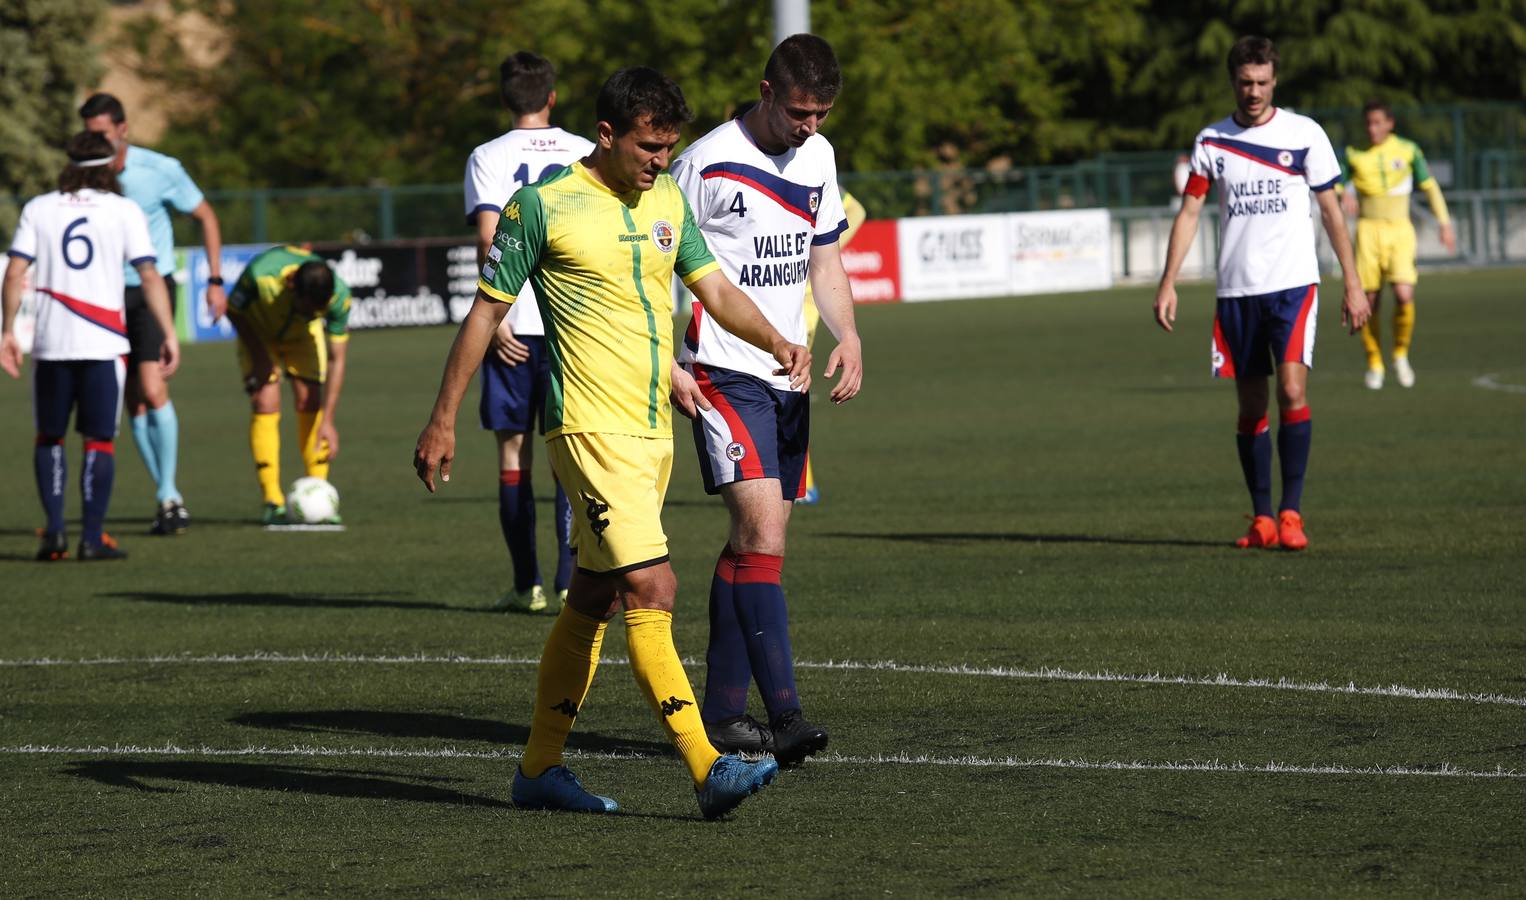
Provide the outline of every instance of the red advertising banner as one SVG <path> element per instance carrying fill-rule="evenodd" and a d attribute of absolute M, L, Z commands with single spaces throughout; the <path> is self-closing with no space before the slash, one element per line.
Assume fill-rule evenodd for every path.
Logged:
<path fill-rule="evenodd" d="M 840 252 L 844 267 L 850 279 L 855 301 L 862 303 L 895 302 L 901 300 L 900 265 L 896 220 L 872 220 L 864 223 L 848 245 Z"/>

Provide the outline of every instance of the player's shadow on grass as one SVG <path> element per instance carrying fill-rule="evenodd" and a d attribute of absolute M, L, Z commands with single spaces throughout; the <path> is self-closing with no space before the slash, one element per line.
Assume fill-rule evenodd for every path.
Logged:
<path fill-rule="evenodd" d="M 524 726 L 486 719 L 443 714 L 381 710 L 303 710 L 247 713 L 231 718 L 232 723 L 257 728 L 308 733 L 361 734 L 403 738 L 426 738 L 450 741 L 470 741 L 523 746 L 528 739 L 529 729 Z M 567 745 L 572 750 L 639 756 L 672 756 L 674 751 L 668 743 L 612 737 L 595 733 L 574 731 L 568 738 Z"/>
<path fill-rule="evenodd" d="M 1051 543 L 1071 543 L 1218 548 L 1228 546 L 1228 542 L 1178 539 L 1076 534 L 1062 534 L 1011 532 L 910 532 L 888 533 L 826 532 L 820 536 L 832 538 L 922 543 L 936 545 L 972 542 Z"/>
<path fill-rule="evenodd" d="M 272 592 L 182 593 L 158 591 L 107 592 L 103 596 L 141 602 L 164 603 L 197 606 L 231 605 L 238 606 L 349 609 L 378 609 L 427 610 L 473 613 L 494 611 L 485 607 L 463 607 L 431 601 L 378 599 L 387 596 L 407 596 L 401 592 L 377 592 L 364 595 Z"/>
<path fill-rule="evenodd" d="M 501 800 L 464 793 L 437 785 L 460 780 L 441 776 L 407 776 L 413 781 L 402 781 L 390 773 L 363 770 L 327 769 L 293 765 L 277 765 L 233 762 L 141 761 L 110 759 L 78 763 L 64 770 L 68 774 L 92 780 L 102 784 L 152 793 L 174 793 L 176 789 L 148 784 L 145 780 L 172 781 L 349 798 L 395 800 L 456 805 L 513 808 L 512 804 Z M 433 782 L 437 784 L 413 783 L 418 781 Z"/>

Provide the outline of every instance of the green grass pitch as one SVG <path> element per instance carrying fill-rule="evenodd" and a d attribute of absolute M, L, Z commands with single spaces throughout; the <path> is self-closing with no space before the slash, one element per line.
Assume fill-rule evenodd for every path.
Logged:
<path fill-rule="evenodd" d="M 1413 389 L 1364 390 L 1360 344 L 1339 329 L 1337 286 L 1328 284 L 1310 396 L 1316 437 L 1304 508 L 1313 547 L 1302 555 L 1232 550 L 1248 509 L 1234 452 L 1232 389 L 1207 377 L 1211 288 L 1187 287 L 1175 336 L 1153 327 L 1148 290 L 860 309 L 868 366 L 865 394 L 843 408 L 817 403 L 814 446 L 825 502 L 796 510 L 785 575 L 806 710 L 833 731 L 831 748 L 716 824 L 701 821 L 685 775 L 631 681 L 618 625 L 571 745 L 574 769 L 628 812 L 611 818 L 515 812 L 508 785 L 529 722 L 535 660 L 552 619 L 483 612 L 510 572 L 497 524 L 493 448 L 465 404 L 453 481 L 428 497 L 409 466 L 453 330 L 364 331 L 354 338 L 334 476 L 348 529 L 340 534 L 263 533 L 246 439 L 247 417 L 231 345 L 190 346 L 173 391 L 182 422 L 182 486 L 196 524 L 182 539 L 146 537 L 153 492 L 124 430 L 110 525 L 132 559 L 116 565 L 36 564 L 28 384 L 0 385 L 6 478 L 0 522 L 0 893 L 6 896 L 585 895 L 1520 895 L 1526 888 L 1526 333 L 1521 270 L 1429 274 L 1421 284 Z M 725 511 L 702 493 L 687 428 L 681 430 L 666 518 L 680 589 L 675 638 L 686 657 L 703 656 L 709 571 L 724 539 Z M 538 459 L 543 559 L 550 561 L 548 475 Z M 290 411 L 283 420 L 286 482 L 300 474 Z M 77 516 L 78 438 L 70 437 L 70 511 Z"/>

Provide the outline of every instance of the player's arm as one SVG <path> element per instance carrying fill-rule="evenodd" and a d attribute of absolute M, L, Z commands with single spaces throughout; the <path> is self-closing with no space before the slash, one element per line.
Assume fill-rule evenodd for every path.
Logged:
<path fill-rule="evenodd" d="M 178 367 L 180 353 L 166 284 L 158 272 L 152 259 L 138 263 L 135 267 L 141 280 L 146 305 L 164 335 L 160 353 L 161 366 L 165 377 L 171 376 Z"/>
<path fill-rule="evenodd" d="M 1413 174 L 1415 182 L 1426 195 L 1428 203 L 1440 226 L 1440 238 L 1450 254 L 1456 252 L 1456 242 L 1455 233 L 1445 201 L 1438 183 L 1429 171 L 1423 152 L 1415 145 L 1414 150 Z"/>
<path fill-rule="evenodd" d="M 1344 298 L 1342 310 L 1342 321 L 1353 334 L 1365 324 L 1370 314 L 1370 306 L 1359 279 L 1345 218 L 1338 199 L 1333 190 L 1327 189 L 1315 193 L 1323 224 L 1342 269 L 1344 284 Z"/>
<path fill-rule="evenodd" d="M 9 259 L 0 293 L 3 297 L 3 310 L 0 314 L 0 367 L 13 378 L 19 378 L 23 355 L 20 345 L 14 331 L 17 316 L 24 291 L 26 274 L 32 260 L 13 254 Z"/>
<path fill-rule="evenodd" d="M 197 221 L 200 228 L 210 277 L 221 280 L 221 257 L 222 243 L 219 218 L 209 202 L 204 199 L 188 214 Z M 206 303 L 214 323 L 227 313 L 228 302 L 225 289 L 221 284 L 209 283 L 206 290 Z"/>
<path fill-rule="evenodd" d="M 512 367 L 529 359 L 529 347 L 515 338 L 511 324 L 505 315 L 494 335 L 490 348 L 504 364 Z M 477 233 L 477 262 L 479 271 L 485 263 L 496 232 L 500 217 L 500 212 L 492 209 L 480 209 L 475 213 Z"/>
<path fill-rule="evenodd" d="M 417 442 L 414 463 L 417 474 L 431 493 L 435 491 L 434 472 L 438 468 L 443 481 L 449 481 L 451 464 L 454 454 L 454 425 L 461 401 L 501 321 L 508 311 L 509 305 L 492 298 L 479 289 L 473 304 L 463 321 L 449 353 L 437 397 L 428 422 Z"/>
<path fill-rule="evenodd" d="M 863 371 L 861 342 L 856 327 L 851 284 L 842 263 L 839 242 L 824 243 L 810 248 L 810 284 L 820 316 L 837 341 L 823 373 L 828 380 L 842 367 L 842 378 L 829 394 L 833 403 L 843 403 L 855 397 L 861 388 Z"/>
<path fill-rule="evenodd" d="M 1154 314 L 1157 324 L 1168 332 L 1173 331 L 1177 305 L 1176 282 L 1182 265 L 1196 235 L 1200 216 L 1206 198 L 1207 182 L 1201 176 L 1195 175 L 1189 178 L 1188 186 L 1182 197 L 1182 204 L 1174 219 L 1168 243 L 1166 264 L 1154 301 Z"/>
<path fill-rule="evenodd" d="M 322 414 L 317 436 L 319 443 L 327 442 L 329 460 L 336 459 L 339 454 L 339 436 L 337 426 L 337 410 L 347 370 L 347 354 L 349 343 L 347 336 L 327 335 L 328 362 L 325 379 L 321 387 L 322 395 Z"/>
<path fill-rule="evenodd" d="M 719 269 L 714 269 L 688 285 L 711 317 L 727 331 L 750 344 L 771 354 L 782 366 L 775 374 L 789 374 L 791 388 L 804 392 L 810 388 L 810 351 L 803 346 L 791 343 L 777 331 L 748 296 L 732 284 Z"/>

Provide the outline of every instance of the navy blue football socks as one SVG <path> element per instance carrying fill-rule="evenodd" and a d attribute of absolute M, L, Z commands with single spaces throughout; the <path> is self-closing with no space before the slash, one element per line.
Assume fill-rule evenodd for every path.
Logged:
<path fill-rule="evenodd" d="M 1280 509 L 1298 511 L 1311 447 L 1312 426 L 1310 409 L 1306 406 L 1301 409 L 1282 413 L 1277 437 L 1279 461 L 1283 488 Z"/>
<path fill-rule="evenodd" d="M 34 467 L 38 491 L 47 519 L 45 529 L 47 534 L 62 534 L 65 528 L 64 512 L 67 469 L 64 439 L 38 435 L 34 452 Z"/>
<path fill-rule="evenodd" d="M 1257 418 L 1241 417 L 1238 421 L 1236 442 L 1246 486 L 1251 495 L 1255 516 L 1272 516 L 1271 489 L 1272 448 L 1267 417 Z"/>
<path fill-rule="evenodd" d="M 729 543 L 719 556 L 712 582 L 709 601 L 710 628 L 706 659 L 707 671 L 705 690 L 701 711 L 703 720 L 709 723 L 720 723 L 745 714 L 752 675 L 748 655 L 748 649 L 734 603 L 735 555 Z"/>
<path fill-rule="evenodd" d="M 99 547 L 103 541 L 102 531 L 114 481 L 114 442 L 86 439 L 85 444 L 84 466 L 81 475 L 81 486 L 83 498 L 82 533 L 81 542 Z"/>

